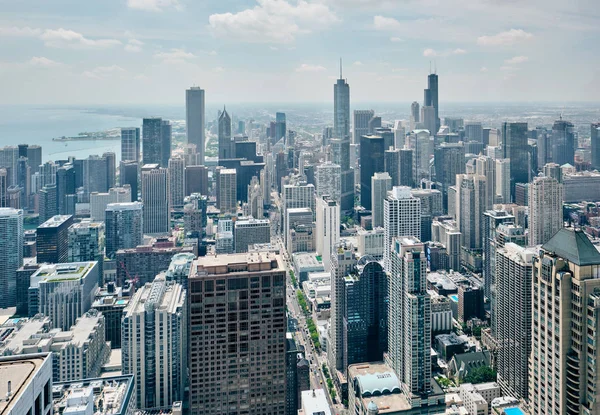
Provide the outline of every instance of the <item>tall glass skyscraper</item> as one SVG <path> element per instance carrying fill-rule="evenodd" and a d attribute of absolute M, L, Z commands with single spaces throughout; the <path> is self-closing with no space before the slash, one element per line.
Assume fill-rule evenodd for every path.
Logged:
<path fill-rule="evenodd" d="M 349 84 L 342 77 L 341 61 L 340 63 L 340 77 L 334 87 L 334 137 L 342 139 L 349 138 L 350 134 L 350 95 Z"/>
<path fill-rule="evenodd" d="M 233 147 L 231 139 L 231 119 L 225 108 L 220 115 L 218 122 L 218 143 L 219 151 L 218 149 L 219 160 L 230 159 L 234 157 L 233 151 Z"/>
<path fill-rule="evenodd" d="M 186 120 L 187 142 L 189 144 L 194 144 L 196 147 L 196 151 L 200 156 L 200 164 L 204 165 L 205 135 L 205 91 L 198 87 L 192 87 L 186 90 Z"/>
<path fill-rule="evenodd" d="M 0 296 L 0 308 L 12 307 L 16 305 L 16 271 L 22 266 L 23 254 L 23 211 L 10 208 L 0 208 L 0 292 L 3 292 Z"/>
<path fill-rule="evenodd" d="M 141 148 L 140 137 L 140 128 L 130 127 L 128 128 L 121 128 L 121 160 L 126 161 L 139 161 L 140 157 Z"/>
<path fill-rule="evenodd" d="M 438 91 L 438 76 L 436 73 L 428 74 L 428 88 L 424 90 L 424 107 L 433 107 L 435 111 L 436 127 L 436 132 L 439 130 L 440 126 L 439 110 Z M 432 136 L 434 133 L 432 131 Z"/>
<path fill-rule="evenodd" d="M 509 167 L 510 175 L 511 200 L 515 201 L 515 187 L 517 183 L 529 183 L 528 140 L 527 142 L 528 127 L 528 123 L 513 123 L 505 122 L 502 124 L 503 158 L 510 159 Z"/>

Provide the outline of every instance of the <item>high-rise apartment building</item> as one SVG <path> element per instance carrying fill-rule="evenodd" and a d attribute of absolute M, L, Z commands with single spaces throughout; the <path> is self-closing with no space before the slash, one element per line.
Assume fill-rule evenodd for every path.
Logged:
<path fill-rule="evenodd" d="M 484 294 L 493 302 L 492 297 L 494 288 L 495 274 L 496 242 L 496 235 L 498 226 L 503 223 L 515 223 L 515 217 L 504 210 L 500 209 L 492 209 L 483 213 L 482 224 L 483 264 L 482 274 L 484 283 Z"/>
<path fill-rule="evenodd" d="M 323 265 L 325 270 L 330 269 L 331 263 L 332 249 L 338 244 L 340 237 L 340 207 L 338 203 L 331 198 L 325 196 L 316 199 L 316 250 L 318 254 L 322 256 Z"/>
<path fill-rule="evenodd" d="M 328 161 L 317 166 L 315 170 L 316 192 L 316 196 L 320 198 L 326 195 L 329 196 L 339 204 L 341 203 L 341 167 Z"/>
<path fill-rule="evenodd" d="M 384 171 L 388 173 L 392 179 L 392 186 L 400 186 L 400 175 L 401 171 L 400 160 L 400 150 L 391 147 L 386 149 L 384 153 Z"/>
<path fill-rule="evenodd" d="M 5 308 L 14 307 L 17 303 L 16 291 L 17 285 L 17 271 L 23 264 L 23 211 L 10 208 L 0 208 L 0 293 L 0 308 Z"/>
<path fill-rule="evenodd" d="M 372 209 L 371 192 L 371 178 L 376 172 L 385 172 L 384 159 L 384 155 L 385 149 L 383 136 L 378 135 L 369 135 L 360 137 L 360 187 L 361 191 L 360 196 L 361 205 L 368 210 Z"/>
<path fill-rule="evenodd" d="M 443 202 L 442 193 L 436 189 L 413 189 L 411 192 L 412 196 L 421 199 L 421 205 L 420 217 L 421 221 L 421 235 L 420 239 L 424 241 L 431 241 L 431 228 L 434 217 L 442 216 L 444 212 L 443 207 Z"/>
<path fill-rule="evenodd" d="M 143 243 L 143 204 L 139 202 L 132 202 L 128 203 L 119 203 L 109 204 L 106 209 L 105 235 L 106 255 L 109 258 L 113 258 L 117 251 L 121 249 L 135 248 Z"/>
<path fill-rule="evenodd" d="M 509 175 L 510 173 L 511 201 L 515 201 L 515 189 L 517 183 L 529 183 L 528 137 L 528 127 L 527 123 L 510 123 L 506 122 L 502 124 L 502 149 L 503 153 L 502 158 L 510 160 Z"/>
<path fill-rule="evenodd" d="M 149 410 L 169 409 L 175 401 L 183 401 L 187 370 L 187 315 L 186 290 L 179 284 L 167 281 L 162 273 L 156 277 L 153 282 L 147 283 L 135 293 L 124 311 L 122 323 L 122 370 L 124 374 L 135 374 L 137 408 Z"/>
<path fill-rule="evenodd" d="M 553 178 L 538 176 L 529 184 L 529 245 L 533 246 L 546 243 L 557 231 L 563 227 L 563 212 L 562 205 L 564 197 L 564 193 L 563 184 Z"/>
<path fill-rule="evenodd" d="M 88 219 L 80 222 L 72 224 L 69 228 L 68 233 L 68 262 L 78 262 L 97 261 L 101 264 L 104 259 L 103 245 L 105 240 L 104 235 L 104 222 L 93 222 Z"/>
<path fill-rule="evenodd" d="M 348 83 L 342 76 L 342 72 L 341 61 L 340 63 L 340 77 L 334 86 L 334 123 L 333 132 L 335 138 L 344 139 L 349 139 L 350 135 L 350 88 Z"/>
<path fill-rule="evenodd" d="M 411 189 L 407 187 L 394 187 L 388 192 L 384 202 L 384 269 L 389 272 L 391 269 L 391 262 L 393 255 L 393 239 L 399 237 L 413 237 L 419 239 L 421 236 L 421 199 L 414 197 L 411 193 Z"/>
<path fill-rule="evenodd" d="M 495 321 L 492 332 L 497 348 L 496 364 L 498 375 L 497 381 L 506 395 L 515 397 L 519 399 L 527 399 L 528 393 L 528 362 L 531 350 L 532 312 L 532 284 L 533 258 L 536 253 L 535 249 L 522 247 L 513 243 L 509 243 L 495 251 L 495 279 L 494 307 L 492 311 L 492 317 Z"/>
<path fill-rule="evenodd" d="M 350 158 L 351 154 L 350 149 L 350 138 L 332 138 L 328 141 L 331 148 L 332 159 L 333 163 L 339 165 L 341 170 L 341 179 L 340 181 L 341 187 L 340 206 L 342 211 L 352 211 L 354 207 L 354 171 L 351 167 Z"/>
<path fill-rule="evenodd" d="M 189 379 L 190 411 L 194 413 L 237 413 L 278 415 L 285 413 L 286 294 L 286 272 L 280 257 L 270 254 L 244 254 L 220 255 L 216 257 L 202 257 L 193 262 L 188 282 L 189 304 L 189 327 L 188 358 L 190 362 Z"/>
<path fill-rule="evenodd" d="M 235 157 L 232 140 L 231 127 L 231 119 L 225 108 L 220 115 L 218 121 L 218 150 L 219 160 L 230 159 Z"/>
<path fill-rule="evenodd" d="M 435 179 L 441 186 L 444 198 L 444 207 L 447 208 L 448 187 L 455 186 L 457 174 L 465 174 L 465 151 L 463 143 L 441 143 L 434 151 L 434 157 Z"/>
<path fill-rule="evenodd" d="M 140 128 L 132 127 L 126 128 L 121 128 L 121 161 L 130 161 L 139 162 L 141 153 Z"/>
<path fill-rule="evenodd" d="M 192 87 L 186 90 L 186 121 L 187 143 L 195 145 L 196 152 L 200 155 L 199 164 L 204 164 L 205 144 L 205 91 L 198 87 Z"/>
<path fill-rule="evenodd" d="M 185 163 L 183 158 L 179 157 L 169 158 L 168 165 L 169 189 L 169 208 L 172 209 L 176 208 L 179 209 L 183 207 L 185 192 L 184 174 L 185 170 Z"/>
<path fill-rule="evenodd" d="M 237 204 L 238 200 L 237 195 L 237 171 L 234 169 L 228 169 L 219 167 L 216 171 L 216 178 L 217 208 L 223 213 L 235 213 L 237 209 Z"/>
<path fill-rule="evenodd" d="M 598 324 L 600 316 L 600 254 L 582 230 L 562 229 L 543 245 L 533 263 L 532 308 L 532 346 L 529 361 L 529 401 L 531 412 L 539 415 L 560 414 L 596 414 L 600 412 L 600 402 L 595 398 L 599 395 L 597 379 L 599 356 L 597 345 L 600 339 Z"/>
<path fill-rule="evenodd" d="M 456 182 L 457 193 L 456 199 L 457 222 L 462 236 L 462 246 L 468 250 L 479 250 L 483 248 L 482 237 L 482 231 L 483 215 L 489 206 L 486 204 L 487 190 L 487 182 L 485 176 L 473 174 L 465 174 L 461 175 L 457 175 Z"/>
<path fill-rule="evenodd" d="M 389 281 L 389 306 L 388 357 L 390 365 L 401 380 L 403 389 L 413 407 L 421 406 L 420 399 L 426 399 L 431 390 L 431 298 L 427 291 L 427 261 L 424 245 L 416 238 L 408 236 L 398 238 L 394 238 Z"/>
<path fill-rule="evenodd" d="M 360 144 L 360 137 L 369 134 L 369 120 L 375 115 L 374 110 L 353 110 L 353 144 Z"/>
<path fill-rule="evenodd" d="M 143 224 L 144 233 L 153 234 L 169 232 L 169 216 L 168 202 L 169 198 L 168 193 L 168 178 L 167 169 L 162 168 L 157 164 L 147 164 L 142 167 L 142 190 L 143 212 L 144 213 Z"/>
<path fill-rule="evenodd" d="M 510 160 L 506 159 L 495 159 L 495 190 L 494 203 L 509 203 L 511 199 L 510 186 Z"/>
<path fill-rule="evenodd" d="M 69 215 L 58 215 L 49 219 L 37 228 L 36 235 L 37 263 L 45 263 L 54 264 L 67 262 L 68 258 L 68 231 L 73 222 L 73 217 Z M 68 326 L 65 330 L 69 328 Z"/>
<path fill-rule="evenodd" d="M 384 172 L 385 173 L 375 173 L 371 179 L 371 188 L 372 196 L 371 194 L 372 204 L 372 227 L 374 228 L 384 226 L 384 201 L 387 196 L 387 192 L 392 190 L 392 179 L 388 173 Z"/>

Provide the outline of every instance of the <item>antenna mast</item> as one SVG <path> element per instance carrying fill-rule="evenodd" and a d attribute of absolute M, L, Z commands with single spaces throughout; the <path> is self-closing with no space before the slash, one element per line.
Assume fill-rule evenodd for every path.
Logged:
<path fill-rule="evenodd" d="M 342 74 L 342 59 L 340 56 L 340 79 L 343 79 Z"/>

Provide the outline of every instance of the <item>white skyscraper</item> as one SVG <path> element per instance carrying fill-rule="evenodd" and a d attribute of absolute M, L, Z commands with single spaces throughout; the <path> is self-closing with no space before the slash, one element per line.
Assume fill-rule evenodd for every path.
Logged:
<path fill-rule="evenodd" d="M 325 271 L 331 268 L 331 249 L 339 242 L 340 236 L 340 206 L 336 201 L 327 197 L 317 198 L 316 207 L 316 241 L 317 253 L 322 256 L 323 264 Z"/>
<path fill-rule="evenodd" d="M 235 169 L 217 168 L 216 178 L 217 206 L 222 213 L 235 213 L 237 208 L 237 173 Z"/>
<path fill-rule="evenodd" d="M 529 185 L 529 245 L 535 246 L 547 242 L 557 231 L 563 227 L 563 221 L 562 204 L 564 197 L 563 185 L 553 178 L 538 176 Z"/>
<path fill-rule="evenodd" d="M 318 198 L 328 195 L 339 204 L 341 203 L 341 167 L 338 165 L 328 161 L 317 166 L 315 170 L 316 193 Z"/>
<path fill-rule="evenodd" d="M 130 127 L 126 128 L 121 128 L 121 161 L 134 161 L 139 162 L 141 153 L 140 132 L 140 128 Z"/>
<path fill-rule="evenodd" d="M 127 185 L 122 186 L 124 187 L 112 188 L 107 192 L 100 193 L 98 192 L 92 192 L 90 195 L 90 218 L 94 221 L 105 221 L 105 211 L 108 204 L 115 203 L 127 203 L 132 201 L 131 187 Z"/>
<path fill-rule="evenodd" d="M 456 216 L 459 229 L 462 234 L 462 246 L 470 250 L 477 250 L 482 249 L 482 233 L 483 215 L 486 210 L 487 185 L 486 181 L 486 177 L 474 174 L 461 174 L 456 176 Z"/>
<path fill-rule="evenodd" d="M 293 185 L 284 185 L 282 193 L 283 199 L 283 213 L 284 221 L 282 229 L 288 229 L 287 223 L 285 223 L 288 209 L 297 208 L 310 208 L 313 213 L 313 221 L 316 217 L 315 212 L 316 212 L 315 205 L 316 201 L 315 194 L 315 188 L 313 184 L 308 184 L 305 182 L 301 182 Z M 285 235 L 286 241 L 285 240 L 287 246 L 287 235 Z"/>
<path fill-rule="evenodd" d="M 124 374 L 135 374 L 137 397 L 137 409 L 166 409 L 171 407 L 173 402 L 183 400 L 187 366 L 186 292 L 180 284 L 166 281 L 164 274 L 159 274 L 152 283 L 147 283 L 137 291 L 125 309 L 122 324 L 122 370 Z"/>
<path fill-rule="evenodd" d="M 503 204 L 510 203 L 510 160 L 506 159 L 496 159 L 495 176 L 495 194 L 495 203 L 501 203 Z"/>
<path fill-rule="evenodd" d="M 142 196 L 144 217 L 143 218 L 143 225 L 144 233 L 150 234 L 165 233 L 169 232 L 168 185 L 168 178 L 167 169 L 160 168 L 158 164 L 145 164 L 142 169 Z"/>
<path fill-rule="evenodd" d="M 387 197 L 384 201 L 384 231 L 385 235 L 384 258 L 384 267 L 388 273 L 391 268 L 392 244 L 395 237 L 414 237 L 418 239 L 421 237 L 421 200 L 411 195 L 411 187 L 398 186 L 400 187 L 394 187 L 387 193 Z"/>
<path fill-rule="evenodd" d="M 16 304 L 16 289 L 17 283 L 16 272 L 23 264 L 23 211 L 10 208 L 0 208 L 0 294 L 0 308 L 14 307 Z"/>
<path fill-rule="evenodd" d="M 197 153 L 200 154 L 200 164 L 204 166 L 205 139 L 205 91 L 198 87 L 192 87 L 186 91 L 186 120 L 187 144 L 195 144 Z"/>
<path fill-rule="evenodd" d="M 169 207 L 170 209 L 183 207 L 184 200 L 185 186 L 184 180 L 185 162 L 183 158 L 179 157 L 173 157 L 169 159 L 168 165 L 169 185 Z"/>
<path fill-rule="evenodd" d="M 384 225 L 384 201 L 387 196 L 388 191 L 392 190 L 392 179 L 388 173 L 384 172 L 385 173 L 375 173 L 371 179 L 371 185 L 372 217 L 372 228 L 381 227 Z"/>

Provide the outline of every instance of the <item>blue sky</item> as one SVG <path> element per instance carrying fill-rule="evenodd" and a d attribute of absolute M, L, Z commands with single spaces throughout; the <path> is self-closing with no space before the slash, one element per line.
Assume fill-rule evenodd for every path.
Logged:
<path fill-rule="evenodd" d="M 435 62 L 440 79 L 440 99 L 448 101 L 598 101 L 600 81 L 600 13 L 595 0 L 183 0 L 0 0 L 0 104 L 182 104 L 185 88 L 195 84 L 204 88 L 212 102 L 330 102 L 340 56 L 344 61 L 344 75 L 350 84 L 352 102 L 396 102 L 421 101 L 430 62 Z"/>

